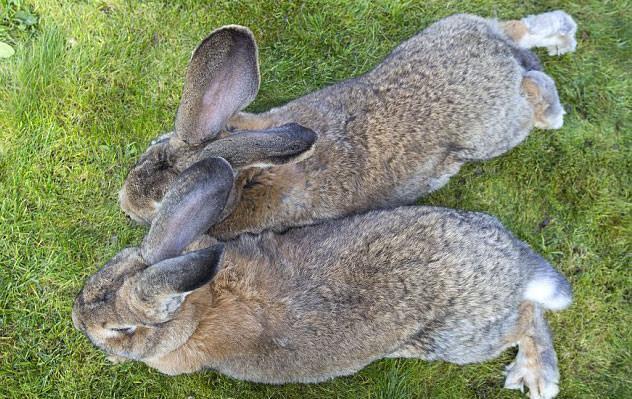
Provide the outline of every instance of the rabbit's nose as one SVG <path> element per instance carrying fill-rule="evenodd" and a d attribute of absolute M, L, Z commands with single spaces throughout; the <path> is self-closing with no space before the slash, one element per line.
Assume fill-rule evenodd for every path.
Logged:
<path fill-rule="evenodd" d="M 129 206 L 128 198 L 125 186 L 120 189 L 120 190 L 118 194 L 118 198 L 120 207 L 127 213 L 127 208 L 128 210 Z"/>
<path fill-rule="evenodd" d="M 71 316 L 73 323 L 74 327 L 78 330 L 83 331 L 83 327 L 78 318 L 74 309 L 72 310 Z"/>
<path fill-rule="evenodd" d="M 118 197 L 119 195 L 119 203 L 120 207 L 123 211 L 130 219 L 139 224 L 144 225 L 150 224 L 151 221 L 141 217 L 138 213 L 134 211 L 134 207 L 129 200 L 126 188 L 124 186 L 119 192 Z"/>
<path fill-rule="evenodd" d="M 151 224 L 151 221 L 146 219 L 142 218 L 131 211 L 129 210 L 124 209 L 124 212 L 127 217 L 134 222 L 139 225 L 147 225 Z"/>

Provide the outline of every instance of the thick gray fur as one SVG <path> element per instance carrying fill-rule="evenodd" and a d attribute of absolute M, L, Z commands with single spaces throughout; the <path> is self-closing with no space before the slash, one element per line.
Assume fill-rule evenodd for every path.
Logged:
<path fill-rule="evenodd" d="M 362 212 L 371 209 L 411 204 L 418 198 L 443 186 L 466 162 L 485 160 L 504 153 L 523 141 L 538 119 L 542 128 L 554 128 L 546 123 L 552 117 L 560 127 L 563 113 L 552 79 L 530 79 L 531 97 L 523 87 L 526 74 L 542 69 L 536 56 L 525 47 L 539 46 L 539 30 L 545 30 L 542 45 L 552 45 L 557 38 L 545 21 L 561 29 L 573 21 L 566 13 L 556 11 L 529 30 L 524 21 L 501 22 L 470 15 L 454 15 L 435 23 L 400 45 L 373 70 L 362 76 L 338 83 L 261 114 L 240 113 L 244 98 L 250 98 L 260 76 L 251 68 L 246 68 L 241 80 L 235 76 L 224 101 L 214 101 L 222 115 L 233 115 L 223 121 L 222 130 L 217 133 L 217 122 L 207 131 L 205 143 L 200 140 L 200 128 L 190 128 L 194 139 L 188 139 L 185 125 L 176 123 L 177 134 L 150 147 L 130 174 L 121 192 L 121 206 L 133 219 L 149 224 L 160 207 L 162 196 L 177 174 L 201 157 L 207 147 L 211 156 L 224 156 L 218 148 L 233 150 L 231 146 L 213 145 L 235 133 L 255 132 L 251 140 L 241 143 L 240 165 L 233 165 L 238 173 L 234 191 L 234 208 L 210 233 L 227 239 L 243 232 L 259 232 L 269 228 L 279 231 L 289 227 Z M 300 140 L 301 131 L 311 130 L 319 137 L 313 146 L 306 140 L 303 156 L 290 157 L 284 162 L 261 162 L 260 143 L 255 139 L 289 123 L 296 127 L 297 139 L 277 141 L 273 150 L 278 152 Z M 221 49 L 252 40 L 247 46 L 256 57 L 254 39 L 246 28 L 231 26 L 214 32 L 230 38 L 232 30 L 240 39 L 224 43 Z M 198 81 L 200 87 L 212 86 L 212 72 L 207 83 L 198 73 L 196 80 L 187 79 L 182 99 L 203 95 L 191 82 Z M 205 61 L 204 52 L 197 51 L 188 70 L 196 72 Z M 241 52 L 219 52 L 241 56 L 223 61 L 223 65 L 256 59 Z M 209 46 L 208 58 L 216 61 L 217 53 Z M 234 91 L 238 97 L 240 102 L 229 101 Z M 528 35 L 532 39 L 526 44 L 519 42 Z M 212 109 L 204 108 L 201 112 L 212 113 Z"/>

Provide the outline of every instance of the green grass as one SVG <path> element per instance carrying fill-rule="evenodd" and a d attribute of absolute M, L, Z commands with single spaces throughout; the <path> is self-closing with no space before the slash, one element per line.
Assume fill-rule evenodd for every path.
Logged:
<path fill-rule="evenodd" d="M 561 366 L 561 398 L 632 398 L 631 209 L 632 169 L 630 111 L 632 104 L 631 4 L 628 0 L 565 2 L 486 0 L 471 2 L 441 1 L 351 1 L 343 5 L 333 1 L 275 2 L 217 1 L 202 6 L 195 2 L 122 1 L 0 0 L 0 39 L 16 48 L 14 57 L 0 61 L 0 397 L 38 398 L 47 397 L 187 397 L 320 398 L 324 397 L 521 398 L 518 392 L 502 390 L 502 368 L 514 356 L 510 350 L 495 361 L 465 367 L 411 360 L 377 361 L 356 375 L 316 385 L 267 386 L 237 381 L 211 372 L 175 377 L 164 376 L 139 363 L 110 365 L 71 324 L 71 304 L 84 279 L 124 247 L 138 244 L 145 230 L 130 223 L 117 207 L 116 194 L 130 167 L 152 138 L 172 126 L 187 61 L 195 44 L 211 30 L 223 24 L 238 23 L 252 27 L 260 46 L 262 81 L 260 94 L 250 109 L 258 112 L 326 85 L 371 69 L 397 44 L 433 21 L 460 11 L 506 19 L 561 8 L 575 16 L 579 25 L 577 53 L 553 58 L 540 51 L 547 73 L 554 77 L 568 113 L 565 126 L 559 131 L 534 131 L 523 145 L 493 161 L 466 166 L 444 189 L 419 202 L 489 212 L 563 271 L 574 287 L 575 303 L 568 311 L 549 315 Z M 37 24 L 26 27 L 14 14 L 22 9 L 37 16 Z"/>

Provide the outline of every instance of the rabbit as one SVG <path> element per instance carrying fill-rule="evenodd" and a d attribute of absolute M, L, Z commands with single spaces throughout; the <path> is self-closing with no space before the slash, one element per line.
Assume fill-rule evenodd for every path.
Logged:
<path fill-rule="evenodd" d="M 260 83 L 257 49 L 253 34 L 245 27 L 232 25 L 213 31 L 194 51 L 187 71 L 182 97 L 175 120 L 175 130 L 154 141 L 130 172 L 119 194 L 120 206 L 131 218 L 148 225 L 160 208 L 163 195 L 181 171 L 205 157 L 224 157 L 239 173 L 232 194 L 236 199 L 210 233 L 225 240 L 246 232 L 257 233 L 270 228 L 277 231 L 374 209 L 412 204 L 420 197 L 440 188 L 468 161 L 486 160 L 501 155 L 523 141 L 532 128 L 557 129 L 562 126 L 564 112 L 553 80 L 543 72 L 537 58 L 528 48 L 543 46 L 552 54 L 561 54 L 575 50 L 576 24 L 570 16 L 560 10 L 512 21 L 501 22 L 470 15 L 456 15 L 441 20 L 400 45 L 377 67 L 364 75 L 335 84 L 260 114 L 240 112 L 255 98 Z"/>
<path fill-rule="evenodd" d="M 171 376 L 209 368 L 238 379 L 271 384 L 316 382 L 354 373 L 377 359 L 399 357 L 446 361 L 461 364 L 480 362 L 496 357 L 508 347 L 519 345 L 517 358 L 508 368 L 505 387 L 515 389 L 529 388 L 531 398 L 552 398 L 557 394 L 559 378 L 556 356 L 543 312 L 563 309 L 571 304 L 571 288 L 565 279 L 524 243 L 512 236 L 496 219 L 485 214 L 434 207 L 403 207 L 387 210 L 377 210 L 276 233 L 270 230 L 257 234 L 245 233 L 227 242 L 203 233 L 221 218 L 237 174 L 225 159 L 210 157 L 192 165 L 173 182 L 140 248 L 125 248 L 87 281 L 72 307 L 73 324 L 115 361 L 134 359 Z"/>

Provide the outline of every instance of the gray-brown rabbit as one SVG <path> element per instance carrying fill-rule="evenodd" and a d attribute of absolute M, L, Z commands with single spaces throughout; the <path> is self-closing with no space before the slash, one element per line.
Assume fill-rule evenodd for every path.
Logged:
<path fill-rule="evenodd" d="M 281 234 L 268 231 L 259 235 L 245 234 L 224 243 L 202 233 L 218 220 L 230 196 L 235 172 L 223 158 L 206 158 L 184 171 L 172 186 L 140 248 L 126 248 L 88 280 L 74 303 L 73 324 L 115 360 L 134 359 L 171 375 L 211 368 L 238 379 L 267 383 L 316 382 L 356 372 L 373 361 L 386 357 L 404 357 L 446 361 L 461 364 L 489 360 L 510 346 L 519 345 L 518 358 L 509 366 L 505 387 L 519 389 L 527 385 L 532 398 L 552 398 L 557 394 L 559 377 L 556 356 L 543 314 L 546 309 L 561 310 L 571 303 L 570 288 L 566 280 L 545 261 L 488 215 L 431 207 L 407 207 L 371 212 L 309 226 L 292 228 Z"/>
<path fill-rule="evenodd" d="M 372 209 L 413 203 L 417 198 L 442 186 L 467 161 L 484 160 L 504 153 L 522 141 L 533 127 L 552 129 L 562 127 L 564 110 L 560 104 L 554 82 L 542 72 L 536 56 L 526 48 L 546 46 L 552 55 L 574 50 L 576 25 L 570 16 L 560 10 L 513 21 L 503 22 L 467 15 L 456 15 L 437 22 L 396 48 L 380 65 L 365 75 L 333 85 L 261 114 L 251 114 L 238 112 L 255 98 L 259 84 L 257 49 L 252 33 L 244 27 L 228 26 L 215 31 L 198 46 L 191 59 L 173 133 L 162 137 L 152 144 L 130 173 L 120 193 L 120 206 L 136 221 L 148 223 L 153 219 L 170 184 L 181 171 L 204 157 L 222 156 L 239 172 L 231 197 L 235 198 L 211 233 L 217 237 L 228 238 L 243 232 L 258 232 L 270 228 L 279 231 L 290 226 L 302 225 Z"/>

